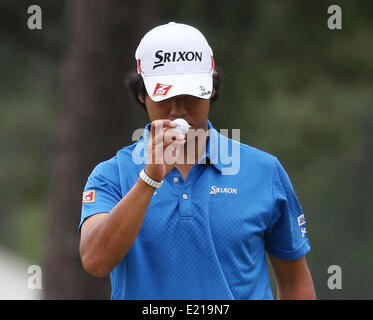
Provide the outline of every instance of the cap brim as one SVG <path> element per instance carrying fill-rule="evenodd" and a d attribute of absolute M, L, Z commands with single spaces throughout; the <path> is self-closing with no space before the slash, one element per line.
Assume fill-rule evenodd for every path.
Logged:
<path fill-rule="evenodd" d="M 158 102 L 180 95 L 191 95 L 198 98 L 205 99 L 210 99 L 213 89 L 213 71 L 205 73 L 187 74 L 165 75 L 159 75 L 155 76 L 147 75 L 142 75 L 147 92 L 149 96 L 153 101 Z"/>

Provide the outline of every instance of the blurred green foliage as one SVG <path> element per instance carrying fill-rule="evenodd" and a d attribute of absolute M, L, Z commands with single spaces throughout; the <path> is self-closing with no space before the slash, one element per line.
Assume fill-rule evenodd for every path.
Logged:
<path fill-rule="evenodd" d="M 1 1 L 0 10 L 2 16 L 0 32 L 0 142 L 1 155 L 0 160 L 0 245 L 14 250 L 34 263 L 40 262 L 44 253 L 44 233 L 47 208 L 46 199 L 52 149 L 51 136 L 58 108 L 59 68 L 59 60 L 63 52 L 65 28 L 64 13 L 64 8 L 66 4 L 57 2 L 52 5 L 46 1 L 37 2 L 43 9 L 43 30 L 32 31 L 27 28 L 27 8 L 31 5 L 30 1 L 7 1 Z"/>
<path fill-rule="evenodd" d="M 159 24 L 174 21 L 194 25 L 204 33 L 214 51 L 216 65 L 221 69 L 224 83 L 219 101 L 211 107 L 210 119 L 216 128 L 240 128 L 243 142 L 276 155 L 287 170 L 305 213 L 312 248 L 307 257 L 319 299 L 372 299 L 373 280 L 369 273 L 373 267 L 373 244 L 371 232 L 373 205 L 371 182 L 373 178 L 373 125 L 373 58 L 373 2 L 351 1 L 335 1 L 343 10 L 343 29 L 332 31 L 327 28 L 327 1 L 270 0 L 266 1 L 177 1 L 159 1 L 161 15 L 157 18 Z M 54 192 L 48 180 L 53 150 L 51 139 L 59 105 L 60 65 L 63 54 L 70 45 L 66 31 L 71 19 L 65 14 L 67 1 L 37 1 L 43 10 L 43 31 L 28 31 L 26 24 L 28 1 L 1 1 L 0 10 L 4 15 L 0 46 L 0 151 L 0 243 L 15 250 L 27 258 L 36 262 L 41 259 L 45 247 L 44 226 L 48 209 L 46 199 L 48 192 Z M 341 265 L 343 274 L 343 290 L 329 290 L 327 286 L 327 268 L 334 264 Z"/>

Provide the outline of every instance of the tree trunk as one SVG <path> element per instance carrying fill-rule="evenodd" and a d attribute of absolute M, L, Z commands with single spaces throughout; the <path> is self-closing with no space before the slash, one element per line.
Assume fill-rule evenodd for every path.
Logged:
<path fill-rule="evenodd" d="M 122 81 L 127 72 L 135 70 L 136 66 L 134 54 L 137 45 L 142 35 L 153 26 L 151 18 L 154 13 L 154 1 L 88 0 L 71 0 L 68 15 L 71 19 L 72 31 L 72 42 L 67 44 L 67 55 L 61 69 L 61 110 L 57 120 L 52 153 L 53 157 L 49 199 L 48 232 L 46 244 L 46 259 L 43 267 L 45 299 L 109 299 L 110 287 L 109 278 L 98 279 L 91 276 L 82 268 L 79 253 L 79 237 L 77 228 L 80 220 L 82 192 L 88 176 L 96 164 L 112 157 L 118 149 L 130 143 L 133 130 L 144 124 L 136 120 L 135 115 L 143 113 L 140 106 L 135 106 Z"/>

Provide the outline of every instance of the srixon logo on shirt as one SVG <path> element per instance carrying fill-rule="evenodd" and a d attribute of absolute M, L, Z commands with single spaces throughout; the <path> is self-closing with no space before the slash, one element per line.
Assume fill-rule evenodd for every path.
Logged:
<path fill-rule="evenodd" d="M 225 187 L 221 187 L 211 186 L 210 194 L 226 193 L 231 194 L 237 194 L 237 188 Z"/>
<path fill-rule="evenodd" d="M 162 50 L 158 50 L 155 54 L 155 56 L 156 60 L 154 61 L 153 70 L 158 67 L 166 65 L 164 64 L 170 62 L 191 61 L 197 61 L 201 62 L 202 60 L 202 52 L 190 51 L 183 51 L 165 52 Z"/>

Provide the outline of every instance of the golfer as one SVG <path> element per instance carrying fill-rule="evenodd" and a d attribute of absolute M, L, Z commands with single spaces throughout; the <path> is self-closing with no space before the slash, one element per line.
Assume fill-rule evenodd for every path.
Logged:
<path fill-rule="evenodd" d="M 144 106 L 150 119 L 144 130 L 140 140 L 119 150 L 114 157 L 97 165 L 88 178 L 84 191 L 80 226 L 80 252 L 83 268 L 96 277 L 110 275 L 112 287 L 111 299 L 164 299 L 197 300 L 272 299 L 267 260 L 272 266 L 276 282 L 278 299 L 315 299 L 313 283 L 304 255 L 310 250 L 305 217 L 287 174 L 276 157 L 220 134 L 208 119 L 210 105 L 218 96 L 219 76 L 214 67 L 213 52 L 202 33 L 192 26 L 172 22 L 152 29 L 142 39 L 136 51 L 137 74 L 129 79 L 129 86 L 138 102 Z M 184 119 L 188 125 L 188 134 L 178 128 L 176 119 Z M 227 112 L 234 112 L 234 103 L 227 107 Z"/>

